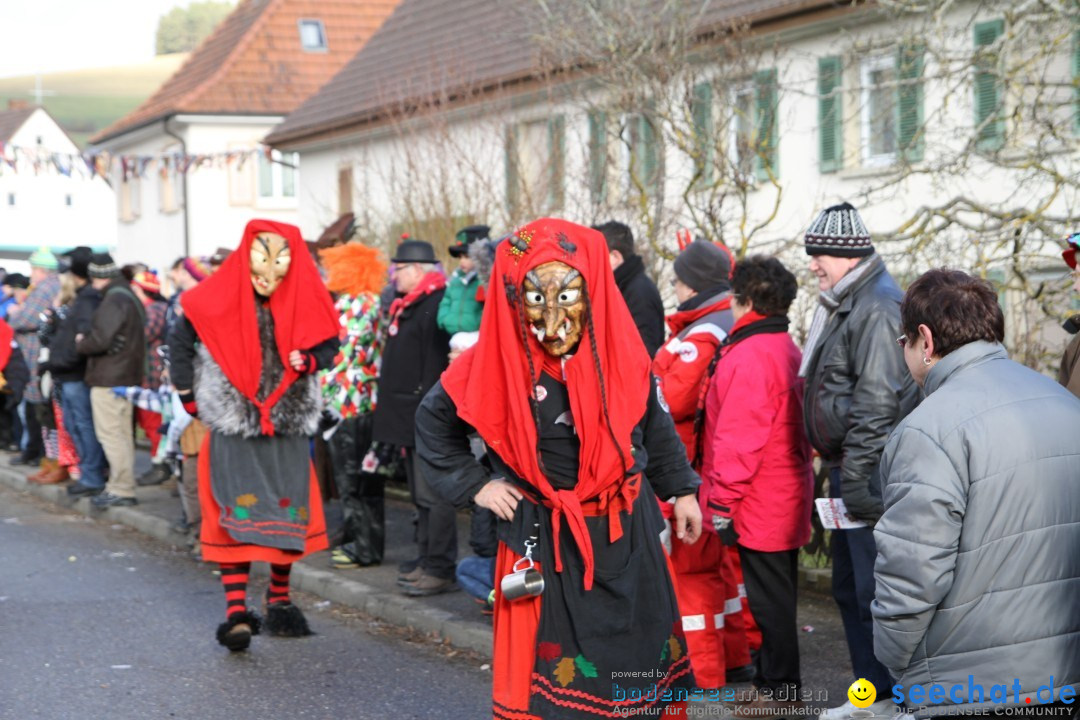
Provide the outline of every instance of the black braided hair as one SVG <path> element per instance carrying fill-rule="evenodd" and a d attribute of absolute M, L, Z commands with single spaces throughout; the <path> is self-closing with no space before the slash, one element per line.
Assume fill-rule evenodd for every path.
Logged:
<path fill-rule="evenodd" d="M 530 407 L 536 429 L 536 442 L 535 453 L 538 466 L 542 474 L 547 475 L 540 451 L 539 443 L 541 432 L 541 422 L 539 404 L 535 396 L 535 387 L 536 379 L 535 367 L 528 339 L 528 330 L 524 312 L 523 303 L 516 287 L 511 284 L 506 284 L 508 298 L 513 295 L 511 301 L 517 315 L 529 371 L 529 390 L 528 395 Z"/>
<path fill-rule="evenodd" d="M 624 451 L 615 435 L 610 419 L 606 395 L 605 383 L 596 342 L 596 336 L 589 291 L 586 283 L 584 290 L 586 320 L 591 350 L 599 384 L 603 412 L 607 427 L 608 433 L 620 457 L 622 464 L 622 472 L 625 476 L 628 467 Z"/>

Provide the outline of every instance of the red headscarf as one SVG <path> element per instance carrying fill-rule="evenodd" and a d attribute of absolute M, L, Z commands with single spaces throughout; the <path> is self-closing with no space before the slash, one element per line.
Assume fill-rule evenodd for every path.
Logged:
<path fill-rule="evenodd" d="M 457 359 L 442 376 L 442 385 L 456 404 L 459 416 L 476 429 L 489 447 L 518 475 L 537 488 L 552 511 L 556 544 L 564 515 L 585 561 L 585 589 L 592 587 L 593 549 L 580 503 L 596 498 L 604 502 L 622 489 L 632 462 L 630 433 L 645 414 L 650 388 L 650 360 L 626 305 L 614 281 L 604 237 L 594 230 L 559 219 L 540 219 L 521 228 L 498 247 L 478 343 Z M 590 304 L 607 414 L 602 401 L 601 381 L 593 355 L 587 324 L 575 355 L 564 364 L 573 420 L 580 437 L 579 480 L 574 490 L 556 490 L 542 473 L 537 460 L 537 431 L 529 401 L 546 354 L 532 333 L 521 331 L 522 283 L 527 271 L 552 260 L 562 262 L 581 272 Z M 524 343 L 528 342 L 536 376 L 530 378 Z M 556 546 L 556 568 L 561 570 L 561 558 Z M 514 300 L 508 300 L 507 287 L 513 288 Z M 612 530 L 612 539 L 618 538 L 618 530 Z"/>
<path fill-rule="evenodd" d="M 338 317 L 297 226 L 264 220 L 253 220 L 247 225 L 240 245 L 209 278 L 182 294 L 180 301 L 186 316 L 231 384 L 260 410 L 262 431 L 271 436 L 274 430 L 270 417 L 270 410 L 299 375 L 289 364 L 288 355 L 293 350 L 308 350 L 328 339 L 338 337 Z M 276 233 L 287 239 L 292 257 L 288 272 L 268 302 L 274 321 L 276 345 L 285 370 L 280 385 L 261 403 L 257 399 L 262 367 L 262 352 L 255 305 L 255 292 L 251 281 L 250 252 L 255 236 L 262 232 Z"/>

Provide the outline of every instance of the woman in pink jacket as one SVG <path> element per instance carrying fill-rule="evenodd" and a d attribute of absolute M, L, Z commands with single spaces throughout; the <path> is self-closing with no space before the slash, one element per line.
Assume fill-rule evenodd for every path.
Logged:
<path fill-rule="evenodd" d="M 797 697 L 800 676 L 796 612 L 797 550 L 809 540 L 813 488 L 810 447 L 802 425 L 803 381 L 797 376 L 802 355 L 788 334 L 787 313 L 798 289 L 795 277 L 777 259 L 756 255 L 737 265 L 732 280 L 732 310 L 736 320 L 729 337 L 722 344 L 706 399 L 701 497 L 723 543 L 738 547 L 751 612 L 762 633 L 762 646 L 756 660 L 754 686 L 783 698 Z M 791 706 L 778 700 L 758 699 L 756 704 Z"/>

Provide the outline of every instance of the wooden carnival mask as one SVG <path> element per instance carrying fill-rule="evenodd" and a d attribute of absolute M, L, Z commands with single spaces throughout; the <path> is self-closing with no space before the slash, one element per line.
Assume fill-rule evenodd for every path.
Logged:
<path fill-rule="evenodd" d="M 583 319 L 586 307 L 584 280 L 578 271 L 561 262 L 555 261 L 538 265 L 526 274 L 523 284 L 524 311 L 530 330 L 548 354 L 558 357 L 573 351 L 581 340 Z"/>
<path fill-rule="evenodd" d="M 288 241 L 280 235 L 268 232 L 260 232 L 252 242 L 250 253 L 251 280 L 255 290 L 260 296 L 269 297 L 275 292 L 288 272 L 291 262 L 291 254 Z"/>

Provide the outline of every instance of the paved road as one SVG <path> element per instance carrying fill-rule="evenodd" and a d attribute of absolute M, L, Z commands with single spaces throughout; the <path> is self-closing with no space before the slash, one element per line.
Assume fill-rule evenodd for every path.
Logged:
<path fill-rule="evenodd" d="M 316 605 L 313 597 L 298 598 L 318 636 L 301 639 L 255 637 L 251 652 L 233 656 L 215 643 L 214 630 L 223 617 L 223 600 L 219 582 L 208 566 L 192 563 L 185 555 L 126 528 L 48 509 L 36 500 L 4 488 L 0 496 L 0 719 L 25 720 L 191 718 L 236 720 L 282 718 L 345 720 L 397 718 L 483 718 L 490 707 L 490 672 L 480 669 L 480 662 L 448 657 L 424 644 L 412 643 L 355 615 Z M 249 596 L 261 597 L 265 585 L 256 580 Z"/>

